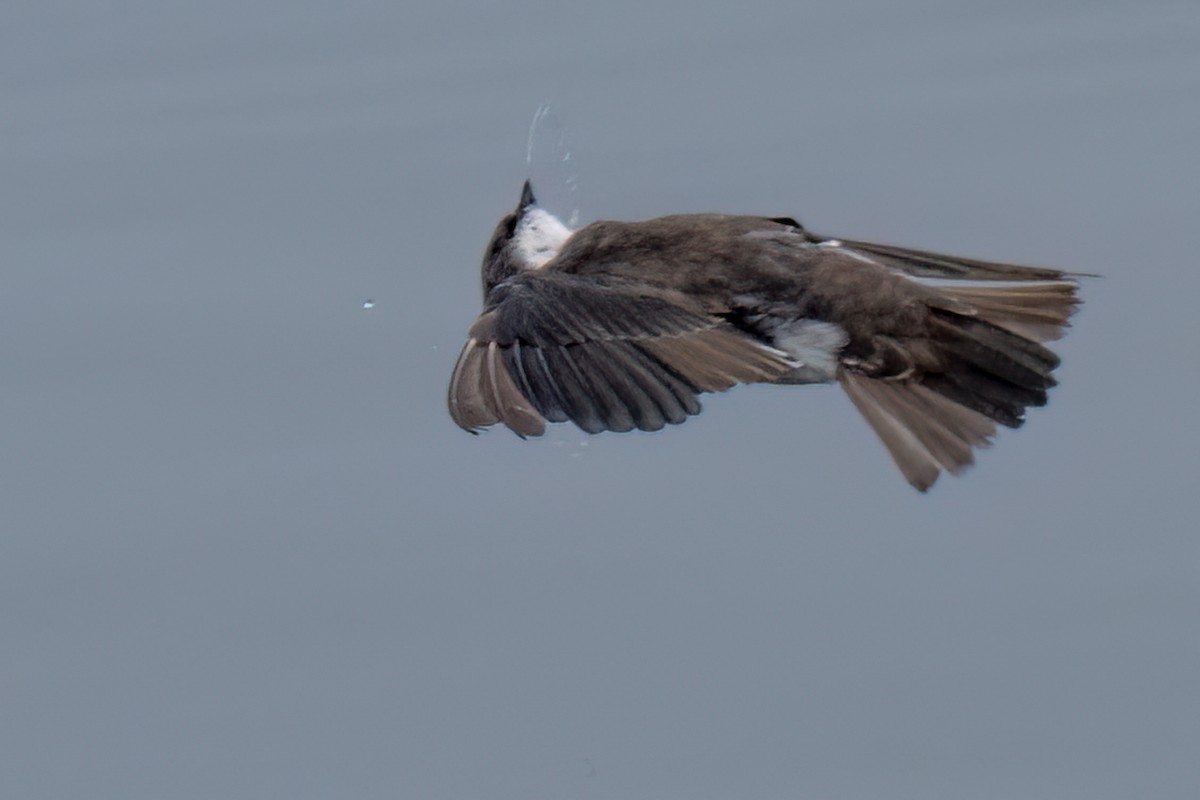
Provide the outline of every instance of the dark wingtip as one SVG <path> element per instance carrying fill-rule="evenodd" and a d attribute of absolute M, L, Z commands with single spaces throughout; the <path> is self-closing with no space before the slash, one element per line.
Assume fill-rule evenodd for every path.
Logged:
<path fill-rule="evenodd" d="M 526 180 L 523 186 L 520 201 L 517 209 L 522 212 L 533 206 L 537 205 L 537 201 L 532 189 L 531 182 Z"/>

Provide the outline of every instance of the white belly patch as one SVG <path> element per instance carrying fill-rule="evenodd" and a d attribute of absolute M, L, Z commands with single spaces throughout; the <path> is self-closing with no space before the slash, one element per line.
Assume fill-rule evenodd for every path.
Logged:
<path fill-rule="evenodd" d="M 780 321 L 769 330 L 774 346 L 790 355 L 799 365 L 788 378 L 797 381 L 818 383 L 831 382 L 836 379 L 839 355 L 849 340 L 845 330 L 834 323 L 816 320 L 803 319 L 790 321 Z"/>

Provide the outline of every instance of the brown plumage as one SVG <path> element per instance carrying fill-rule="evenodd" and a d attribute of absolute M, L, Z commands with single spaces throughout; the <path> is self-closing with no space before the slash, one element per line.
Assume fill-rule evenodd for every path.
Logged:
<path fill-rule="evenodd" d="M 988 445 L 998 424 L 1017 428 L 1027 407 L 1044 405 L 1059 359 L 1042 343 L 1059 338 L 1078 302 L 1075 277 L 1062 271 L 980 261 L 862 242 L 832 240 L 812 235 L 792 219 L 717 215 L 670 216 L 637 223 L 597 222 L 572 233 L 538 207 L 527 184 L 519 208 L 500 221 L 484 260 L 485 309 L 471 330 L 450 381 L 449 406 L 454 421 L 470 431 L 502 422 L 520 436 L 540 436 L 547 422 L 572 421 L 587 432 L 660 429 L 701 411 L 697 395 L 743 383 L 840 383 L 912 485 L 924 492 L 944 470 L 957 474 L 973 462 L 973 449 Z"/>

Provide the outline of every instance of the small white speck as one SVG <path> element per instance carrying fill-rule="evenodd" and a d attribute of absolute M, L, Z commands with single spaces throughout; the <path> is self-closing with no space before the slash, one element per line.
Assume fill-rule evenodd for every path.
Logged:
<path fill-rule="evenodd" d="M 363 310 L 370 310 L 374 308 L 376 304 L 374 300 L 369 299 L 364 301 L 362 305 Z"/>

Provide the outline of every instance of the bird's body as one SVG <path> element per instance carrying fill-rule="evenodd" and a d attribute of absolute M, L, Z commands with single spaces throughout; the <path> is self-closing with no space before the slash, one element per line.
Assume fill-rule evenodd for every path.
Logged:
<path fill-rule="evenodd" d="M 956 473 L 972 462 L 971 448 L 986 445 L 998 423 L 1018 427 L 1026 407 L 1044 404 L 1058 360 L 1041 342 L 1058 338 L 1077 302 L 1075 281 L 1061 271 L 976 261 L 893 247 L 815 237 L 792 219 L 706 214 L 669 216 L 641 222 L 599 221 L 572 232 L 536 204 L 527 183 L 519 208 L 500 221 L 483 263 L 485 309 L 470 334 L 451 381 L 449 403 L 453 419 L 468 431 L 502 422 L 522 436 L 542 434 L 545 422 L 573 421 L 586 431 L 656 430 L 699 412 L 698 393 L 724 390 L 737 383 L 841 383 L 913 485 L 924 491 L 943 469 Z"/>

